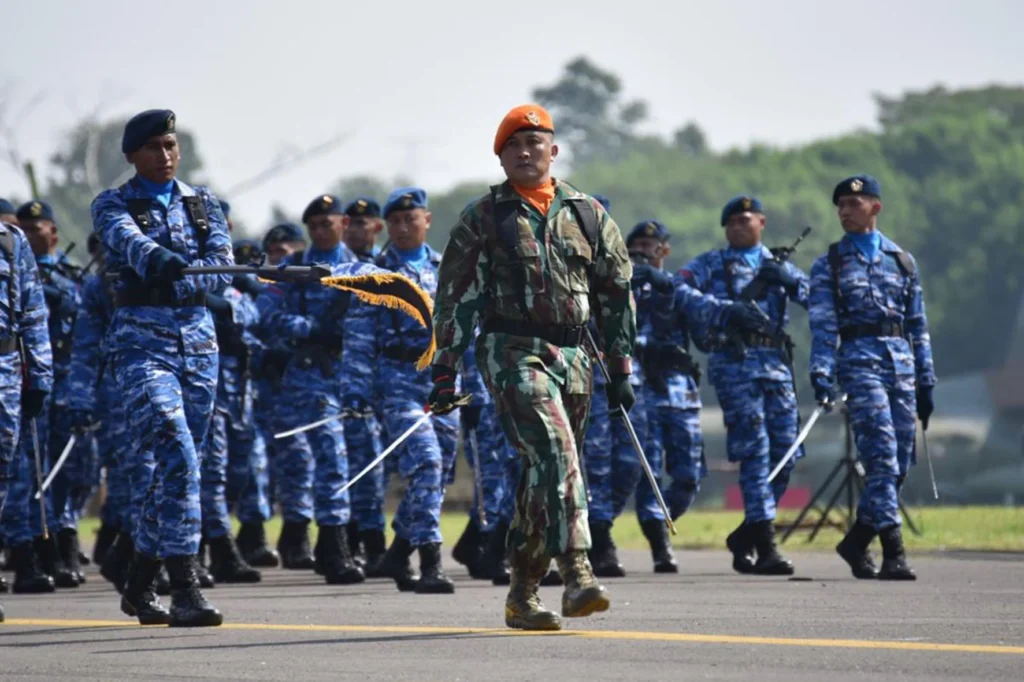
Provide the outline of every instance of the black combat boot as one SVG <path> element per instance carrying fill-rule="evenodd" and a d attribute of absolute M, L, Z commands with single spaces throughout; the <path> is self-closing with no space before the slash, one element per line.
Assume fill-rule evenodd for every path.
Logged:
<path fill-rule="evenodd" d="M 2 607 L 2 605 L 0 605 L 0 623 L 4 622 L 4 611 Z"/>
<path fill-rule="evenodd" d="M 415 587 L 415 593 L 420 594 L 453 594 L 455 590 L 454 583 L 447 577 L 442 568 L 441 543 L 428 543 L 418 547 L 420 562 L 421 576 Z"/>
<path fill-rule="evenodd" d="M 311 552 L 308 531 L 308 521 L 301 522 L 287 522 L 283 524 L 277 548 L 280 555 L 283 568 L 293 570 L 315 570 L 315 563 Z"/>
<path fill-rule="evenodd" d="M 25 542 L 11 547 L 11 560 L 15 573 L 14 583 L 12 589 L 14 594 L 31 594 L 50 593 L 55 591 L 55 585 L 52 577 L 44 572 L 40 565 L 32 542 Z"/>
<path fill-rule="evenodd" d="M 319 574 L 323 575 L 327 584 L 354 584 L 365 581 L 365 576 L 361 568 L 356 565 L 351 554 L 347 534 L 347 526 L 335 525 L 320 525 L 315 553 Z"/>
<path fill-rule="evenodd" d="M 916 580 L 916 575 L 907 562 L 904 549 L 900 526 L 892 526 L 878 532 L 882 546 L 883 554 L 882 566 L 876 577 L 880 580 Z"/>
<path fill-rule="evenodd" d="M 480 538 L 481 532 L 474 519 L 470 518 L 464 530 L 452 550 L 451 555 L 456 562 L 466 567 L 472 577 L 476 577 L 479 572 L 478 568 L 481 552 Z"/>
<path fill-rule="evenodd" d="M 243 558 L 250 566 L 258 568 L 276 568 L 279 564 L 279 555 L 268 546 L 263 522 L 246 522 L 241 524 L 236 540 L 236 545 Z"/>
<path fill-rule="evenodd" d="M 591 521 L 590 528 L 593 544 L 589 554 L 594 574 L 599 577 L 625 577 L 626 573 L 617 556 L 617 549 L 612 539 L 611 534 L 612 523 L 607 521 Z"/>
<path fill-rule="evenodd" d="M 860 579 L 874 579 L 878 577 L 878 570 L 870 553 L 869 547 L 876 534 L 872 527 L 858 520 L 836 547 L 837 552 L 851 568 L 854 577 Z"/>
<path fill-rule="evenodd" d="M 375 578 L 390 577 L 381 573 L 381 563 L 384 557 L 386 550 L 386 544 L 385 533 L 380 530 L 360 530 L 361 545 L 365 548 L 366 558 L 366 562 L 364 570 L 365 577 L 370 578 Z"/>
<path fill-rule="evenodd" d="M 499 586 L 511 584 L 511 576 L 510 567 L 506 557 L 506 544 L 508 525 L 503 523 L 499 522 L 495 528 L 483 534 L 482 539 L 483 552 L 480 561 L 480 568 L 483 575 L 491 580 L 492 584 Z M 537 584 L 539 585 L 539 576 L 537 576 Z"/>
<path fill-rule="evenodd" d="M 77 530 L 72 528 L 67 528 L 59 531 L 57 537 L 58 554 L 61 561 L 74 578 L 78 584 L 82 584 L 86 582 L 86 578 L 80 561 L 81 553 Z"/>
<path fill-rule="evenodd" d="M 171 585 L 170 627 L 191 627 L 220 626 L 223 621 L 223 616 L 217 609 L 207 602 L 201 591 L 197 574 L 198 560 L 196 555 L 168 557 L 165 561 Z"/>
<path fill-rule="evenodd" d="M 127 573 L 135 551 L 133 541 L 130 534 L 122 530 L 118 535 L 104 558 L 100 571 L 101 575 L 113 585 L 118 592 L 122 591 L 127 577 Z"/>
<path fill-rule="evenodd" d="M 257 583 L 261 581 L 261 573 L 246 563 L 240 554 L 230 533 L 218 538 L 214 538 L 209 541 L 210 559 L 211 557 L 210 568 L 215 582 L 232 583 Z"/>
<path fill-rule="evenodd" d="M 557 567 L 552 567 L 543 577 L 540 582 L 540 586 L 560 586 L 564 585 L 564 581 Z"/>
<path fill-rule="evenodd" d="M 733 569 L 739 574 L 753 574 L 755 565 L 753 525 L 742 522 L 727 538 L 727 547 L 733 556 Z"/>
<path fill-rule="evenodd" d="M 45 539 L 41 536 L 36 537 L 34 541 L 35 548 L 42 570 L 53 578 L 55 585 L 59 588 L 77 588 L 80 583 L 61 558 L 55 535 L 51 534 Z"/>
<path fill-rule="evenodd" d="M 9 586 L 5 578 L 0 574 L 0 594 L 6 594 L 9 590 Z"/>
<path fill-rule="evenodd" d="M 97 566 L 102 566 L 106 555 L 117 536 L 119 531 L 117 527 L 111 524 L 103 523 L 99 529 L 93 549 L 92 560 Z"/>
<path fill-rule="evenodd" d="M 136 617 L 141 625 L 165 625 L 171 622 L 170 613 L 161 603 L 154 591 L 153 583 L 161 567 L 161 560 L 135 552 L 122 593 L 121 610 L 127 615 Z"/>
<path fill-rule="evenodd" d="M 204 589 L 209 589 L 215 587 L 215 581 L 207 566 L 207 540 L 204 534 L 201 538 L 198 550 L 196 568 L 197 575 L 200 587 Z"/>
<path fill-rule="evenodd" d="M 658 519 L 649 519 L 641 524 L 642 530 L 650 545 L 655 573 L 678 573 L 678 565 L 673 554 L 665 521 Z"/>
<path fill-rule="evenodd" d="M 351 520 L 346 526 L 345 531 L 350 553 L 355 564 L 361 568 L 365 568 L 367 560 L 365 550 L 362 544 L 358 521 Z"/>
<path fill-rule="evenodd" d="M 585 617 L 597 612 L 607 611 L 610 606 L 610 600 L 608 594 L 595 577 L 585 551 L 581 550 L 572 550 L 556 558 L 559 571 L 565 582 L 565 588 L 562 599 L 562 617 Z"/>
<path fill-rule="evenodd" d="M 760 575 L 793 575 L 794 569 L 792 562 L 779 553 L 776 546 L 774 524 L 770 519 L 751 524 L 755 547 L 758 557 L 754 567 L 754 573 Z"/>
<path fill-rule="evenodd" d="M 171 592 L 170 581 L 165 567 L 162 562 L 154 580 L 154 589 L 157 595 L 162 596 L 169 596 Z"/>
<path fill-rule="evenodd" d="M 396 536 L 391 545 L 386 551 L 379 568 L 381 574 L 393 579 L 399 591 L 406 592 L 414 591 L 419 578 L 412 569 L 410 559 L 413 549 L 408 540 Z"/>

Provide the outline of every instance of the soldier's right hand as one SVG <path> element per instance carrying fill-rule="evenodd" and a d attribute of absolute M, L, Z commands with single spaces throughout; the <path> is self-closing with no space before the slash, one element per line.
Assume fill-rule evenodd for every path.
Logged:
<path fill-rule="evenodd" d="M 188 266 L 188 262 L 180 255 L 164 247 L 158 247 L 150 253 L 147 269 L 147 273 L 150 279 L 162 282 L 172 282 L 180 280 L 184 277 L 183 270 Z"/>
<path fill-rule="evenodd" d="M 33 419 L 37 417 L 42 413 L 47 395 L 47 392 L 39 389 L 28 389 L 22 392 L 22 416 L 26 419 Z"/>
<path fill-rule="evenodd" d="M 428 407 L 432 413 L 441 415 L 452 411 L 452 404 L 455 400 L 456 374 L 454 370 L 442 365 L 432 365 L 432 375 L 433 387 L 428 398 Z"/>
<path fill-rule="evenodd" d="M 71 409 L 69 415 L 69 421 L 72 428 L 78 430 L 84 430 L 92 424 L 92 416 L 91 411 L 79 409 Z"/>
<path fill-rule="evenodd" d="M 368 411 L 369 407 L 367 400 L 364 396 L 357 394 L 348 394 L 343 397 L 342 402 L 342 406 L 343 410 L 359 413 L 364 413 Z"/>
<path fill-rule="evenodd" d="M 729 305 L 725 312 L 725 323 L 727 327 L 742 330 L 761 331 L 765 329 L 768 321 L 767 316 L 755 303 L 746 301 L 738 301 Z"/>
<path fill-rule="evenodd" d="M 811 384 L 814 391 L 815 399 L 820 405 L 826 408 L 826 412 L 830 412 L 836 400 L 836 393 L 833 387 L 833 380 L 829 377 L 823 374 L 811 374 Z"/>
<path fill-rule="evenodd" d="M 608 398 L 609 406 L 609 410 L 615 410 L 621 408 L 623 411 L 628 413 L 635 403 L 636 399 L 635 393 L 630 382 L 630 375 L 624 374 L 616 374 L 611 376 L 610 380 L 606 385 L 606 394 Z"/>

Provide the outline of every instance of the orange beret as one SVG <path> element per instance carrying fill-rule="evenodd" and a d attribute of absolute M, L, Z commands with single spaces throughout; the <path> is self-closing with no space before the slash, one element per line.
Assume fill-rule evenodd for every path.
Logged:
<path fill-rule="evenodd" d="M 554 128 L 551 116 L 543 107 L 535 104 L 528 104 L 516 107 L 506 114 L 499 127 L 494 140 L 494 153 L 498 155 L 504 145 L 511 136 L 521 130 L 537 130 L 554 133 Z"/>

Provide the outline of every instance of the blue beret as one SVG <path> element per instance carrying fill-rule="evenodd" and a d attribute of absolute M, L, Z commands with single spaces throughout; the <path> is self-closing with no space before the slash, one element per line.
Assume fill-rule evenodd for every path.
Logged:
<path fill-rule="evenodd" d="M 235 240 L 232 245 L 235 261 L 240 264 L 245 264 L 254 259 L 258 258 L 262 251 L 262 247 L 256 240 L 244 238 Z"/>
<path fill-rule="evenodd" d="M 383 217 L 387 218 L 390 213 L 396 210 L 408 210 L 418 208 L 422 208 L 426 209 L 428 206 L 428 200 L 426 191 L 422 189 L 414 187 L 404 187 L 392 191 L 385 203 L 382 212 Z"/>
<path fill-rule="evenodd" d="M 305 238 L 302 229 L 294 223 L 288 222 L 276 225 L 267 232 L 262 241 L 263 250 L 266 250 L 269 245 L 277 243 L 301 241 L 305 244 Z"/>
<path fill-rule="evenodd" d="M 607 197 L 602 194 L 592 194 L 591 196 L 601 204 L 606 211 L 610 211 L 610 201 Z"/>
<path fill-rule="evenodd" d="M 16 208 L 11 202 L 6 199 L 0 198 L 0 214 L 12 214 L 12 215 L 16 213 Z"/>
<path fill-rule="evenodd" d="M 55 221 L 53 210 L 46 202 L 38 201 L 32 201 L 24 204 L 19 207 L 17 211 L 16 216 L 19 221 L 34 220 L 46 220 Z"/>
<path fill-rule="evenodd" d="M 230 215 L 231 207 L 229 203 L 225 200 L 219 199 L 218 201 L 222 212 L 227 219 Z"/>
<path fill-rule="evenodd" d="M 345 214 L 352 217 L 358 216 L 377 217 L 381 217 L 381 207 L 374 199 L 363 196 L 355 199 L 347 204 L 344 209 Z"/>
<path fill-rule="evenodd" d="M 667 228 L 660 221 L 651 219 L 642 221 L 635 225 L 628 234 L 625 241 L 627 245 L 633 240 L 640 237 L 651 237 L 663 242 L 669 240 L 670 234 Z"/>
<path fill-rule="evenodd" d="M 842 181 L 835 187 L 832 198 L 833 204 L 837 205 L 840 197 L 847 195 L 863 195 L 881 198 L 881 190 L 880 183 L 870 175 L 864 174 L 853 176 Z"/>
<path fill-rule="evenodd" d="M 305 223 L 311 218 L 317 216 L 326 215 L 343 214 L 343 205 L 341 199 L 334 195 L 325 194 L 316 198 L 307 206 L 302 215 L 302 222 Z"/>
<path fill-rule="evenodd" d="M 721 216 L 721 226 L 725 226 L 728 220 L 731 216 L 747 212 L 758 213 L 763 213 L 763 206 L 759 199 L 751 195 L 739 195 L 729 200 L 723 209 Z"/>
<path fill-rule="evenodd" d="M 175 132 L 175 115 L 171 110 L 153 109 L 138 114 L 129 120 L 125 127 L 122 142 L 122 150 L 123 154 L 129 154 L 139 149 L 151 137 Z"/>

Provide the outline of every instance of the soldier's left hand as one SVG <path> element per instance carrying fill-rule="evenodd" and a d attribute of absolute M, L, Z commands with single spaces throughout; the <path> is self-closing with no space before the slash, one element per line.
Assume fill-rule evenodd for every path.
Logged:
<path fill-rule="evenodd" d="M 627 413 L 632 408 L 636 401 L 636 397 L 632 386 L 630 383 L 630 375 L 624 374 L 615 374 L 610 377 L 610 381 L 606 385 L 606 392 L 608 399 L 610 411 L 621 408 Z"/>
<path fill-rule="evenodd" d="M 456 377 L 454 369 L 441 365 L 432 365 L 432 375 L 433 387 L 428 398 L 428 405 L 431 413 L 437 415 L 449 414 L 454 408 Z"/>
<path fill-rule="evenodd" d="M 33 419 L 37 417 L 42 413 L 45 402 L 47 396 L 47 392 L 39 389 L 26 389 L 22 395 L 22 417 L 26 419 Z"/>
<path fill-rule="evenodd" d="M 917 390 L 916 403 L 917 401 L 917 414 L 921 422 L 923 430 L 927 430 L 929 424 L 929 420 L 934 410 L 933 391 L 934 386 L 919 386 Z"/>
<path fill-rule="evenodd" d="M 73 429 L 84 430 L 92 424 L 92 416 L 91 411 L 79 409 L 70 410 L 69 419 L 70 424 Z"/>
<path fill-rule="evenodd" d="M 660 269 L 647 264 L 633 265 L 633 282 L 640 283 L 647 282 L 651 284 L 652 288 L 658 291 L 664 292 L 673 290 L 674 285 L 671 276 Z"/>

